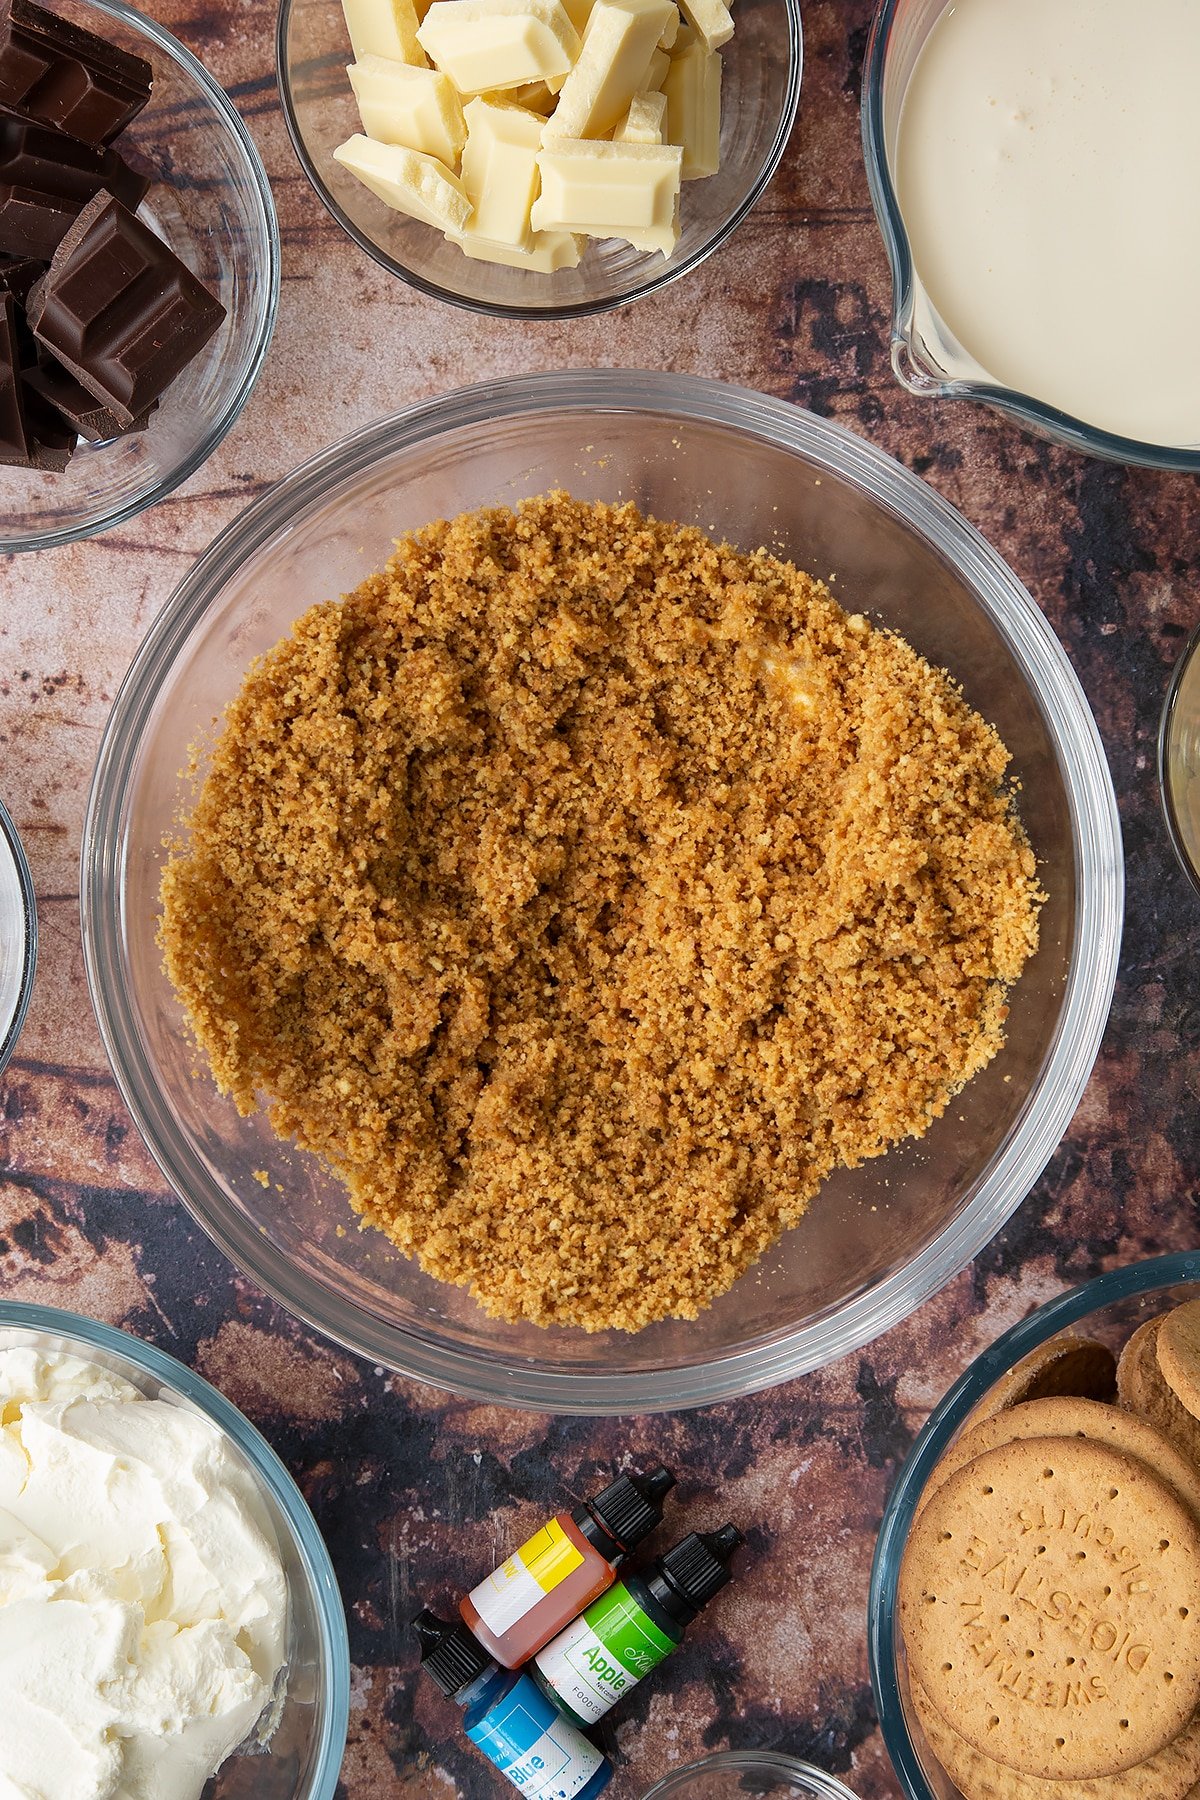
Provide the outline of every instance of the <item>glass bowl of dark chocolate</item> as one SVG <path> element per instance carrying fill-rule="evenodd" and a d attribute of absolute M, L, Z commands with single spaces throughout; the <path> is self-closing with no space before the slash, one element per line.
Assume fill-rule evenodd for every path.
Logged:
<path fill-rule="evenodd" d="M 170 493 L 212 454 L 245 405 L 266 355 L 278 304 L 279 242 L 273 201 L 257 151 L 230 100 L 194 56 L 159 24 L 119 0 L 16 0 L 0 14 L 0 553 L 61 545 L 114 527 Z"/>

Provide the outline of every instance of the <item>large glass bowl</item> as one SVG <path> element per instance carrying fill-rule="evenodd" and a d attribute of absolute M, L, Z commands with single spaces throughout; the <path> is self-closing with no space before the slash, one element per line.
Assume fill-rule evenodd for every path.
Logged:
<path fill-rule="evenodd" d="M 1200 628 L 1192 633 L 1178 659 L 1170 681 L 1161 716 L 1157 749 L 1157 763 L 1161 801 L 1168 833 L 1178 857 L 1195 890 L 1200 891 L 1200 658 Z"/>
<path fill-rule="evenodd" d="M 345 70 L 352 55 L 339 0 L 280 0 L 277 27 L 277 71 L 284 114 L 297 156 L 318 197 L 346 233 L 384 268 L 427 295 L 492 315 L 551 318 L 594 314 L 654 292 L 693 269 L 721 245 L 754 205 L 779 165 L 796 116 L 802 74 L 802 36 L 799 0 L 737 0 L 735 37 L 722 49 L 722 117 L 719 172 L 708 179 L 689 181 L 683 186 L 680 245 L 669 261 L 616 240 L 590 240 L 578 268 L 548 275 L 471 260 L 432 228 L 392 211 L 332 158 L 334 148 L 363 128 Z"/>
<path fill-rule="evenodd" d="M 11 1058 L 30 1003 L 37 960 L 37 928 L 34 889 L 29 867 L 17 830 L 4 806 L 0 802 L 0 1073 Z"/>
<path fill-rule="evenodd" d="M 862 90 L 862 139 L 871 197 L 892 270 L 891 358 L 896 377 L 909 392 L 928 399 L 967 399 L 982 402 L 1008 415 L 1036 434 L 1090 455 L 1124 464 L 1200 471 L 1200 445 L 1193 449 L 1149 444 L 1103 431 L 1032 397 L 1010 389 L 986 375 L 963 350 L 939 316 L 918 276 L 892 173 L 902 107 L 918 55 L 936 22 L 954 0 L 880 0 L 872 23 L 865 56 Z M 1113 356 L 1136 353 L 1114 337 Z"/>
<path fill-rule="evenodd" d="M 1063 650 L 1027 593 L 983 538 L 927 486 L 860 438 L 784 403 L 711 381 L 608 370 L 541 375 L 474 387 L 369 427 L 305 465 L 222 533 L 174 595 L 147 636 L 116 701 L 98 760 L 85 828 L 82 920 L 89 981 L 108 1053 L 132 1113 L 171 1185 L 228 1255 L 294 1312 L 368 1358 L 461 1393 L 561 1412 L 616 1413 L 704 1404 L 784 1380 L 842 1356 L 900 1320 L 981 1250 L 1029 1191 L 1067 1127 L 1093 1063 L 1112 996 L 1122 912 L 1122 853 L 1112 789 L 1096 728 Z M 828 1182 L 803 1222 L 696 1322 L 662 1322 L 634 1336 L 502 1324 L 486 1317 L 463 1291 L 433 1282 L 376 1232 L 357 1232 L 343 1190 L 313 1160 L 275 1140 L 263 1115 L 242 1120 L 200 1072 L 155 940 L 163 846 L 178 812 L 190 745 L 204 742 L 254 656 L 275 643 L 308 604 L 346 592 L 386 561 L 394 535 L 464 509 L 513 501 L 562 485 L 582 498 L 629 498 L 662 517 L 697 524 L 747 550 L 769 544 L 821 576 L 836 572 L 836 593 L 903 632 L 933 663 L 947 666 L 1007 740 L 1023 787 L 1021 806 L 1047 891 L 1040 950 L 1013 993 L 1007 1047 L 922 1140 Z"/>
<path fill-rule="evenodd" d="M 961 1800 L 960 1790 L 944 1771 L 929 1748 L 912 1705 L 898 1615 L 898 1581 L 907 1538 L 929 1476 L 949 1445 L 959 1436 L 971 1413 L 1000 1379 L 1039 1346 L 1064 1332 L 1101 1340 L 1117 1353 L 1140 1324 L 1193 1297 L 1200 1279 L 1200 1251 L 1167 1255 L 1113 1270 L 1045 1304 L 1008 1331 L 974 1361 L 934 1410 L 908 1455 L 887 1505 L 877 1542 L 869 1595 L 868 1644 L 873 1689 L 884 1742 L 908 1800 Z"/>
<path fill-rule="evenodd" d="M 266 1750 L 232 1756 L 203 1793 L 208 1800 L 333 1800 L 345 1747 L 349 1706 L 350 1662 L 345 1615 L 332 1565 L 315 1521 L 290 1475 L 265 1440 L 235 1407 L 215 1389 L 176 1359 L 128 1334 L 71 1312 L 0 1300 L 0 1348 L 23 1343 L 48 1351 L 61 1349 L 113 1371 L 152 1399 L 167 1399 L 205 1416 L 223 1433 L 251 1477 L 278 1546 L 287 1582 L 289 1609 L 286 1694 L 279 1720 Z"/>
<path fill-rule="evenodd" d="M 710 1756 L 669 1773 L 644 1796 L 644 1800 L 830 1800 L 855 1800 L 854 1796 L 838 1781 L 811 1765 L 785 1755 L 769 1752 L 725 1752 Z"/>
<path fill-rule="evenodd" d="M 119 0 L 55 0 L 54 10 L 151 62 L 154 77 L 152 99 L 116 144 L 155 180 L 139 213 L 221 300 L 227 316 L 214 336 L 169 388 L 145 429 L 98 444 L 80 443 L 66 471 L 57 475 L 0 466 L 0 553 L 40 549 L 88 537 L 128 520 L 168 494 L 207 461 L 239 415 L 259 374 L 274 328 L 280 280 L 279 237 L 273 200 L 257 149 L 229 98 L 194 55 L 156 21 Z"/>

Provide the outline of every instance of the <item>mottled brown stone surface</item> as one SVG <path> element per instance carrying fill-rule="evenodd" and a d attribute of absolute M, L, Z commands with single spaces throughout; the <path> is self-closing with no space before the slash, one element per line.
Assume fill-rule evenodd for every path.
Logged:
<path fill-rule="evenodd" d="M 0 789 L 26 841 L 41 901 L 42 961 L 32 1012 L 15 1062 L 0 1083 L 0 1285 L 7 1296 L 68 1306 L 129 1327 L 199 1367 L 260 1425 L 294 1471 L 328 1537 L 349 1612 L 356 1674 L 344 1789 L 347 1800 L 482 1800 L 509 1790 L 455 1736 L 456 1714 L 413 1675 L 404 1626 L 417 1587 L 441 1601 L 627 1448 L 677 1465 L 691 1519 L 750 1521 L 755 1552 L 748 1572 L 656 1680 L 637 1692 L 608 1737 L 624 1754 L 613 1800 L 633 1800 L 668 1766 L 711 1746 L 771 1746 L 812 1756 L 870 1800 L 896 1795 L 874 1724 L 865 1662 L 865 1600 L 874 1533 L 898 1461 L 929 1408 L 978 1349 L 1042 1299 L 1100 1268 L 1196 1241 L 1200 987 L 1190 961 L 1200 910 L 1172 859 L 1158 812 L 1153 738 L 1170 666 L 1200 611 L 1200 546 L 1193 479 L 1117 470 L 1052 450 L 970 407 L 932 410 L 894 386 L 884 345 L 888 282 L 860 164 L 857 95 L 869 0 L 810 0 L 803 116 L 783 169 L 757 213 L 700 274 L 631 310 L 577 326 L 500 323 L 451 312 L 392 283 L 342 237 L 312 196 L 288 146 L 271 75 L 273 7 L 234 0 L 151 0 L 151 9 L 205 57 L 245 113 L 266 160 L 283 221 L 285 284 L 276 345 L 245 415 L 212 462 L 172 499 L 107 538 L 0 568 Z M 77 864 L 86 786 L 109 702 L 145 627 L 215 530 L 297 461 L 377 414 L 490 374 L 605 364 L 668 367 L 737 380 L 798 401 L 866 433 L 955 502 L 1015 566 L 1063 638 L 1101 722 L 1121 805 L 1130 873 L 1129 914 L 1118 999 L 1098 1069 L 1066 1141 L 1008 1231 L 939 1297 L 887 1338 L 817 1376 L 737 1406 L 636 1424 L 538 1419 L 457 1402 L 378 1373 L 302 1331 L 225 1263 L 165 1191 L 111 1084 L 87 1000 L 78 935 Z"/>

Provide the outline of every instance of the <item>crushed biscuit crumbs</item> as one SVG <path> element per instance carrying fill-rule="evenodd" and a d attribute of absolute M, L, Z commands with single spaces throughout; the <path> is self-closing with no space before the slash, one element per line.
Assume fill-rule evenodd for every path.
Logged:
<path fill-rule="evenodd" d="M 491 1315 L 594 1330 L 696 1316 L 802 1215 L 825 1176 L 920 1134 L 1002 1044 L 1007 992 L 1038 942 L 1036 863 L 1003 783 L 1008 751 L 950 681 L 899 638 L 843 611 L 819 582 L 761 550 L 747 556 L 691 530 L 557 493 L 508 509 L 464 515 L 403 538 L 387 567 L 342 601 L 315 605 L 249 673 L 225 720 L 182 844 L 164 872 L 162 938 L 168 971 L 219 1086 L 248 1114 L 265 1093 L 274 1131 L 323 1157 L 347 1185 L 355 1208 L 435 1277 L 467 1286 Z"/>

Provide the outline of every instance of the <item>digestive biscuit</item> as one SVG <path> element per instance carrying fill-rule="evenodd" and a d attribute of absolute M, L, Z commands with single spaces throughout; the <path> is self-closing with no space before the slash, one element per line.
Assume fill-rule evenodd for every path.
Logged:
<path fill-rule="evenodd" d="M 1000 1411 L 1026 1401 L 1057 1396 L 1076 1396 L 1099 1401 L 1110 1401 L 1115 1394 L 1116 1359 L 1106 1346 L 1092 1340 L 1064 1335 L 1042 1345 L 1024 1358 L 996 1382 L 968 1417 L 968 1425 L 994 1416 Z"/>
<path fill-rule="evenodd" d="M 949 1476 L 985 1452 L 1006 1443 L 1032 1438 L 1085 1438 L 1109 1444 L 1137 1458 L 1157 1474 L 1194 1515 L 1200 1518 L 1200 1470 L 1161 1432 L 1143 1418 L 1117 1407 L 1077 1398 L 1059 1397 L 1024 1402 L 970 1428 L 949 1448 L 932 1471 L 921 1498 L 922 1509 Z"/>
<path fill-rule="evenodd" d="M 1024 1775 L 1070 1782 L 1114 1775 L 1156 1755 L 1183 1731 L 1200 1703 L 1200 1520 L 1141 1460 L 1110 1444 L 1074 1438 L 1025 1438 L 985 1452 L 948 1478 L 914 1523 L 899 1578 L 900 1619 L 910 1669 L 944 1719 L 975 1749 Z"/>
<path fill-rule="evenodd" d="M 1063 1782 L 1022 1775 L 980 1752 L 966 1742 L 940 1714 L 917 1683 L 912 1684 L 913 1707 L 926 1741 L 926 1746 L 966 1800 L 1200 1800 L 1200 1720 L 1193 1720 L 1179 1737 L 1152 1758 L 1116 1775 L 1091 1780 Z"/>
<path fill-rule="evenodd" d="M 1118 1397 L 1122 1406 L 1146 1419 L 1171 1440 L 1194 1463 L 1200 1467 L 1200 1423 L 1180 1400 L 1167 1381 L 1159 1361 L 1158 1346 L 1164 1319 L 1157 1317 L 1146 1322 L 1135 1331 L 1123 1350 L 1118 1366 Z"/>
<path fill-rule="evenodd" d="M 1157 1357 L 1162 1375 L 1178 1400 L 1194 1418 L 1200 1419 L 1200 1298 L 1176 1308 L 1163 1318 L 1156 1341 Z"/>

